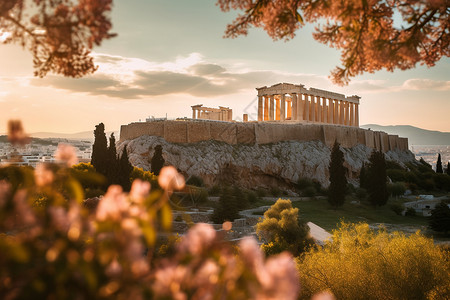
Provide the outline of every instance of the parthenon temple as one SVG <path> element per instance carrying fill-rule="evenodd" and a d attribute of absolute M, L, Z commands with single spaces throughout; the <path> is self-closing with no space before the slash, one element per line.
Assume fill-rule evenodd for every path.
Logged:
<path fill-rule="evenodd" d="M 258 93 L 258 121 L 278 121 L 283 122 L 287 121 L 311 123 L 333 124 L 359 127 L 359 101 L 360 97 L 355 95 L 348 97 L 342 94 L 332 92 L 313 88 L 306 89 L 302 84 L 297 85 L 286 83 L 281 83 L 268 87 L 265 86 L 257 89 Z"/>
<path fill-rule="evenodd" d="M 199 105 L 190 106 L 192 107 L 192 119 L 204 119 L 208 120 L 227 121 L 232 121 L 232 109 L 231 109 L 227 107 L 211 108 L 205 107 L 201 104 L 197 104 Z"/>

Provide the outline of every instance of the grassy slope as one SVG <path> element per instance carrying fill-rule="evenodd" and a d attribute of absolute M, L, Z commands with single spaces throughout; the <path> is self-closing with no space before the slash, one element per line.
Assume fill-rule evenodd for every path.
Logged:
<path fill-rule="evenodd" d="M 299 208 L 300 217 L 306 221 L 310 221 L 322 227 L 328 231 L 330 231 L 337 228 L 342 219 L 347 222 L 365 222 L 370 224 L 375 223 L 403 224 L 406 225 L 427 225 L 427 218 L 418 216 L 412 217 L 408 217 L 396 215 L 389 207 L 389 204 L 375 209 L 371 206 L 363 203 L 359 205 L 352 204 L 348 201 L 340 208 L 335 211 L 331 208 L 326 199 L 312 199 L 310 200 L 293 202 L 293 206 Z"/>

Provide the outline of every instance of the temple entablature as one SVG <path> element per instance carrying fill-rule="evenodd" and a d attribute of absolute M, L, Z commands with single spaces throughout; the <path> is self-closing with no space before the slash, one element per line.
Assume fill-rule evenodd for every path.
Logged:
<path fill-rule="evenodd" d="M 214 108 L 204 107 L 202 103 L 197 105 L 191 106 L 192 108 L 192 119 L 217 120 L 220 121 L 232 121 L 232 109 L 225 107 Z"/>
<path fill-rule="evenodd" d="M 307 89 L 301 84 L 279 83 L 269 87 L 265 86 L 260 88 L 256 88 L 258 95 L 258 121 L 291 121 L 309 123 L 318 123 L 333 124 L 359 127 L 359 107 L 360 97 L 355 95 L 347 97 L 342 94 L 314 88 Z"/>

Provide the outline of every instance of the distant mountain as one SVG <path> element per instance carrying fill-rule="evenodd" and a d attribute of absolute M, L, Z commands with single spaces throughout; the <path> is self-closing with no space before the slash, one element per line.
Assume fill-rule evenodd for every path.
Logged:
<path fill-rule="evenodd" d="M 41 132 L 31 133 L 30 136 L 38 138 L 46 139 L 51 138 L 58 138 L 72 140 L 82 140 L 93 141 L 94 139 L 93 131 L 86 131 L 82 132 L 69 134 L 62 133 L 46 132 Z M 119 137 L 119 132 L 115 130 L 114 134 L 116 138 L 117 141 Z M 113 131 L 109 131 L 111 132 L 106 132 L 106 135 L 108 139 L 109 137 Z"/>
<path fill-rule="evenodd" d="M 365 125 L 362 125 L 361 128 L 370 129 L 374 131 L 381 131 L 385 132 L 389 134 L 397 135 L 408 138 L 410 147 L 412 145 L 450 145 L 450 132 L 444 132 L 427 130 L 408 125 L 395 125 L 385 126 L 374 124 L 369 124 Z"/>

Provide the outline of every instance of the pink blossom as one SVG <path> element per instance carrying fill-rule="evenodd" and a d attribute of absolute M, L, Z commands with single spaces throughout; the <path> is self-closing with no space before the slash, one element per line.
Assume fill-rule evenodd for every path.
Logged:
<path fill-rule="evenodd" d="M 313 300 L 334 300 L 336 299 L 333 294 L 327 291 L 323 292 L 316 294 L 310 299 Z"/>
<path fill-rule="evenodd" d="M 8 182 L 4 180 L 0 180 L 0 208 L 4 205 L 6 204 L 7 198 L 8 198 L 10 194 L 11 184 Z"/>
<path fill-rule="evenodd" d="M 179 190 L 183 189 L 185 185 L 185 181 L 183 176 L 177 172 L 177 170 L 172 166 L 167 166 L 162 168 L 159 176 L 158 177 L 158 183 L 162 189 L 171 191 L 172 190 Z"/>
<path fill-rule="evenodd" d="M 61 143 L 62 144 L 58 144 L 58 147 L 55 153 L 55 159 L 58 161 L 65 163 L 69 167 L 70 167 L 78 163 L 78 158 L 76 154 L 76 151 L 74 147 L 70 145 Z"/>
<path fill-rule="evenodd" d="M 212 245 L 216 237 L 216 232 L 211 225 L 203 223 L 197 223 L 192 227 L 182 239 L 179 245 L 179 248 L 182 253 L 189 253 L 193 255 L 199 255 L 205 249 Z"/>
<path fill-rule="evenodd" d="M 129 195 L 133 200 L 139 203 L 142 203 L 142 200 L 146 198 L 150 192 L 150 188 L 151 186 L 149 182 L 140 180 L 141 179 L 137 179 L 133 181 L 131 189 Z"/>
<path fill-rule="evenodd" d="M 51 184 L 54 180 L 54 174 L 47 164 L 43 163 L 41 163 L 36 166 L 34 174 L 36 185 L 40 187 L 46 186 Z"/>
<path fill-rule="evenodd" d="M 127 211 L 129 204 L 123 192 L 121 187 L 117 185 L 111 185 L 108 189 L 106 194 L 104 196 L 100 201 L 96 213 L 96 217 L 98 221 L 104 221 L 110 219 L 117 221 L 120 219 L 123 212 Z"/>
<path fill-rule="evenodd" d="M 108 266 L 105 271 L 106 275 L 110 276 L 111 277 L 115 277 L 120 275 L 122 271 L 122 267 L 118 261 L 117 259 L 114 259 Z"/>
<path fill-rule="evenodd" d="M 153 285 L 153 289 L 156 295 L 160 297 L 167 296 L 171 296 L 172 299 L 183 300 L 187 299 L 187 296 L 181 290 L 182 284 L 187 277 L 189 277 L 189 273 L 186 267 L 182 265 L 173 264 L 165 263 L 156 270 L 155 275 L 155 281 Z"/>

